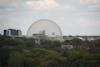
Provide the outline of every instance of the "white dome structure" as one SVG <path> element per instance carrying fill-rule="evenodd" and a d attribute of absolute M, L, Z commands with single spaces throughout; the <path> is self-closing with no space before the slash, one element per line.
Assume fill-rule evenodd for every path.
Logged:
<path fill-rule="evenodd" d="M 42 34 L 42 33 L 48 36 L 49 37 L 51 37 L 62 36 L 62 32 L 59 26 L 54 22 L 50 20 L 46 19 L 43 19 L 39 20 L 33 23 L 29 28 L 27 32 L 27 37 L 32 37 L 34 33 L 35 34 Z"/>

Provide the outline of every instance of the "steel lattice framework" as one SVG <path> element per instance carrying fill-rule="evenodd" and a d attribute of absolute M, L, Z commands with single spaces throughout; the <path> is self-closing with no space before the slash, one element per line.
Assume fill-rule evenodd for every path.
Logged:
<path fill-rule="evenodd" d="M 55 37 L 53 36 L 62 36 L 62 32 L 60 28 L 54 21 L 46 19 L 42 19 L 37 21 L 33 23 L 32 23 L 27 32 L 27 36 L 30 37 L 34 34 L 39 33 L 39 32 L 44 30 L 46 33 L 46 35 L 53 37 L 51 36 Z"/>

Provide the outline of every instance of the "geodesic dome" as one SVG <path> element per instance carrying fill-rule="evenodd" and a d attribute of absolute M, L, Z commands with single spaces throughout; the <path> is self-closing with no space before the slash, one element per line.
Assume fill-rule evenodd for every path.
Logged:
<path fill-rule="evenodd" d="M 39 33 L 43 32 L 49 37 L 50 37 L 62 36 L 62 33 L 60 27 L 54 22 L 50 20 L 46 19 L 42 19 L 40 20 L 39 20 L 33 23 L 29 28 L 27 32 L 27 36 L 30 37 L 32 37 L 34 33 L 35 34 L 41 34 Z"/>

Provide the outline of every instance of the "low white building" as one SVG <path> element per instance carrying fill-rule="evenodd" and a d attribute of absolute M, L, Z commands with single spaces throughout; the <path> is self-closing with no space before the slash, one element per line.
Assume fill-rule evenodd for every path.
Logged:
<path fill-rule="evenodd" d="M 58 41 L 63 42 L 64 40 L 62 36 L 58 36 L 54 37 L 48 37 L 48 40 L 54 41 Z"/>
<path fill-rule="evenodd" d="M 64 49 L 73 49 L 75 47 L 72 45 L 61 45 L 61 48 Z"/>

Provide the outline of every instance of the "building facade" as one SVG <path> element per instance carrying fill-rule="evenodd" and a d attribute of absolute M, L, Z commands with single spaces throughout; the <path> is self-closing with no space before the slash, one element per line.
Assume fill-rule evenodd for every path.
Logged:
<path fill-rule="evenodd" d="M 47 37 L 44 30 L 42 31 L 41 31 L 38 33 L 33 34 L 33 38 L 36 39 L 41 39 L 46 40 Z"/>
<path fill-rule="evenodd" d="M 11 29 L 5 29 L 4 32 L 4 36 L 8 36 L 15 37 L 21 37 L 22 35 L 22 34 L 21 30 Z"/>

